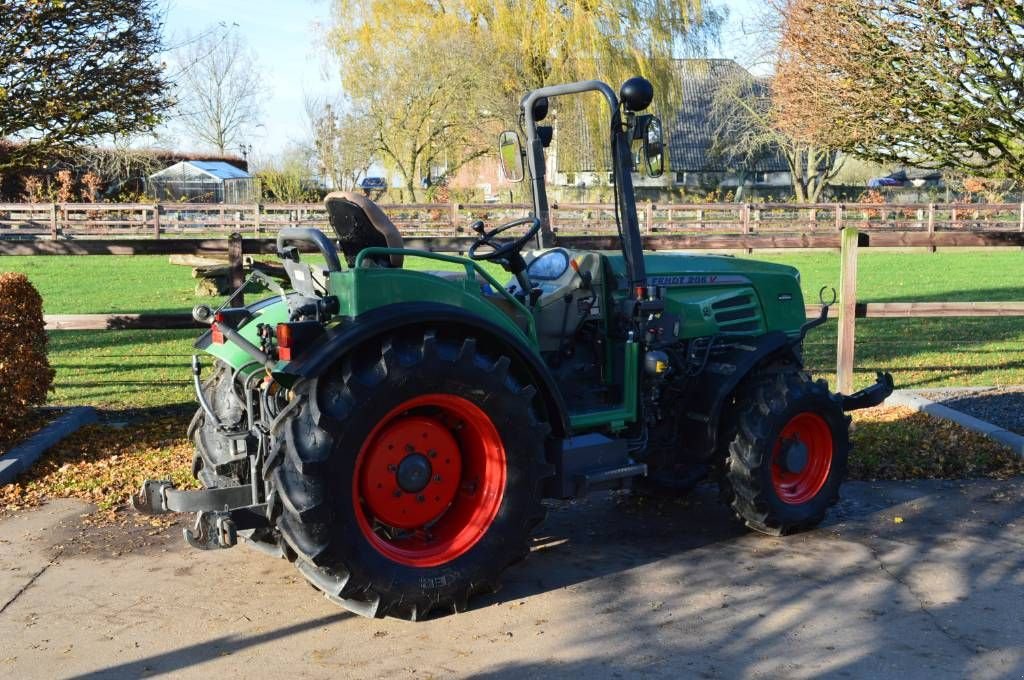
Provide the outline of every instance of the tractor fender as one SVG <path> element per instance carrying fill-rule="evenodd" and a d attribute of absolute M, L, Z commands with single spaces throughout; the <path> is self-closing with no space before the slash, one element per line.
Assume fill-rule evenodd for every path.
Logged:
<path fill-rule="evenodd" d="M 364 343 L 382 335 L 405 327 L 420 326 L 434 326 L 446 329 L 460 329 L 472 334 L 480 340 L 499 347 L 508 354 L 514 365 L 522 367 L 537 390 L 546 411 L 553 436 L 564 437 L 570 432 L 567 409 L 556 382 L 537 352 L 509 330 L 452 305 L 417 301 L 383 306 L 359 315 L 327 331 L 322 341 L 273 374 L 279 381 L 288 386 L 300 379 L 312 378 L 320 375 L 346 354 Z"/>
<path fill-rule="evenodd" d="M 706 367 L 690 393 L 699 396 L 688 403 L 682 422 L 682 439 L 697 460 L 704 462 L 712 458 L 719 446 L 719 435 L 722 416 L 738 386 L 752 374 L 774 363 L 782 363 L 799 367 L 803 363 L 794 347 L 792 338 L 783 332 L 774 331 L 759 337 L 739 340 L 729 352 L 715 357 Z"/>

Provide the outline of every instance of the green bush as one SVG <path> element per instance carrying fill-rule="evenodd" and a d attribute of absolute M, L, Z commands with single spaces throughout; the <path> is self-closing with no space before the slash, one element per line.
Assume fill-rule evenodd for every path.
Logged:
<path fill-rule="evenodd" d="M 8 429 L 36 406 L 43 404 L 52 385 L 54 374 L 47 357 L 48 338 L 45 332 L 41 297 L 24 274 L 3 272 L 0 276 L 0 429 Z"/>

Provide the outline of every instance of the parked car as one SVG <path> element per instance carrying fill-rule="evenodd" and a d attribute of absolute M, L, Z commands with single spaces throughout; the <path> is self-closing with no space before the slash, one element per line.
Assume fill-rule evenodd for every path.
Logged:
<path fill-rule="evenodd" d="M 366 191 L 387 191 L 387 180 L 383 177 L 364 177 L 359 184 L 360 188 Z"/>

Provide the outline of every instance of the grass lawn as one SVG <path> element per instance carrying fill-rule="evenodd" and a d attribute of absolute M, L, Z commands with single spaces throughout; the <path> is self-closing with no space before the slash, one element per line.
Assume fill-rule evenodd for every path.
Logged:
<path fill-rule="evenodd" d="M 1024 317 L 958 319 L 865 319 L 857 321 L 857 384 L 869 384 L 876 370 L 892 370 L 900 387 L 1024 384 Z M 53 402 L 64 404 L 92 404 L 116 407 L 142 407 L 191 401 L 188 363 L 194 331 L 69 331 L 51 333 L 51 359 L 58 372 Z M 199 301 L 212 299 L 193 296 L 194 281 L 188 267 L 169 264 L 165 256 L 42 256 L 34 257 L 0 257 L 0 271 L 23 271 L 42 293 L 47 314 L 161 311 L 186 311 Z M 941 251 L 937 253 L 897 253 L 865 250 L 859 260 L 859 299 L 863 301 L 1024 301 L 1024 251 Z M 801 271 L 806 301 L 815 303 L 819 287 L 838 285 L 839 258 L 836 252 L 754 254 L 755 258 L 796 265 Z M 835 360 L 835 322 L 830 322 L 810 334 L 806 342 L 808 364 L 817 373 L 832 380 Z M 457 268 L 445 263 L 409 258 L 406 265 L 415 268 Z M 488 267 L 502 281 L 507 275 L 496 266 Z"/>

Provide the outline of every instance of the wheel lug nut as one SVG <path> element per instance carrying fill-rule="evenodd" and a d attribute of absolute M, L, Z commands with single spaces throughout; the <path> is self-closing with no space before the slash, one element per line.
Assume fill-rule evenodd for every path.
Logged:
<path fill-rule="evenodd" d="M 409 443 L 407 443 L 405 449 L 406 447 L 407 452 L 411 453 L 415 452 L 415 448 L 413 444 Z"/>
<path fill-rule="evenodd" d="M 393 493 L 394 497 L 396 497 L 397 498 L 402 496 L 402 493 L 400 489 L 396 489 Z"/>
<path fill-rule="evenodd" d="M 438 455 L 437 454 L 436 450 L 431 449 L 428 451 L 428 455 L 430 458 L 434 458 Z"/>
<path fill-rule="evenodd" d="M 397 470 L 397 466 L 393 464 L 388 464 L 387 468 L 389 472 L 396 472 Z"/>
<path fill-rule="evenodd" d="M 417 501 L 421 503 L 425 501 L 425 498 L 423 494 L 417 496 Z"/>
<path fill-rule="evenodd" d="M 441 476 L 438 474 L 434 476 L 434 481 L 437 482 L 441 482 Z"/>

